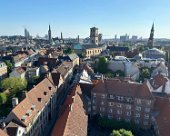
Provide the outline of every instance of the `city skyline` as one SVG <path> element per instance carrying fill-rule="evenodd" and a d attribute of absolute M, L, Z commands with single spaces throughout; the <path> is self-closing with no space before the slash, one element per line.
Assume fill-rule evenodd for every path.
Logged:
<path fill-rule="evenodd" d="M 43 36 L 48 33 L 48 25 L 51 24 L 52 37 L 60 36 L 60 33 L 63 32 L 63 38 L 70 38 L 68 37 L 76 38 L 79 34 L 80 38 L 89 37 L 89 29 L 94 26 L 98 27 L 100 33 L 102 33 L 104 38 L 113 38 L 117 34 L 118 36 L 127 34 L 131 36 L 134 35 L 145 38 L 149 38 L 149 35 L 152 24 L 154 21 L 155 27 L 155 38 L 170 38 L 170 33 L 168 29 L 170 22 L 169 16 L 170 16 L 169 8 L 170 2 L 167 0 L 154 0 L 146 1 L 148 0 L 139 1 L 131 0 L 130 2 L 125 0 L 114 1 L 110 0 L 106 1 L 102 0 L 101 1 L 95 0 L 92 1 L 88 0 L 85 1 L 81 0 L 63 1 L 59 0 L 55 0 L 45 1 L 46 0 L 36 1 L 31 0 L 29 1 L 23 1 L 19 0 L 14 2 L 10 1 L 12 0 L 2 1 L 0 7 L 1 16 L 0 29 L 0 35 L 24 35 L 24 28 L 27 28 L 31 35 L 36 36 L 36 35 Z"/>

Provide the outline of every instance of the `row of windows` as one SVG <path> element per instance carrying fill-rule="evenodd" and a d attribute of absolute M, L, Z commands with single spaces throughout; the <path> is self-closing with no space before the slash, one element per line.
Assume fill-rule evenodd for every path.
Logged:
<path fill-rule="evenodd" d="M 140 118 L 138 119 L 138 118 L 133 121 L 137 124 L 142 123 L 144 124 L 142 125 L 149 125 L 149 120 L 146 120 L 146 119 L 143 121 L 140 120 Z M 120 117 L 119 115 L 117 118 L 118 122 L 119 121 L 123 119 L 124 120 L 127 122 L 130 122 L 131 120 L 131 118 L 130 117 L 126 117 L 125 119 Z M 108 118 L 112 119 L 113 117 L 113 115 L 108 114 Z M 93 114 L 95 115 L 97 113 L 94 112 Z M 101 116 L 103 116 L 102 112 L 100 115 Z"/>
<path fill-rule="evenodd" d="M 135 110 L 139 112 L 142 110 L 142 107 L 138 106 L 137 107 L 136 105 Z M 145 109 L 144 107 L 144 112 L 149 113 L 150 112 L 150 108 L 146 107 Z M 132 106 L 130 105 L 126 105 L 126 109 L 129 110 L 133 109 L 132 108 Z M 122 104 L 116 104 L 118 109 L 122 109 Z M 103 111 L 106 109 L 104 107 L 100 107 L 100 109 L 105 109 Z M 93 106 L 93 109 L 96 110 L 96 106 Z M 110 102 L 110 104 L 111 104 L 111 103 Z M 111 109 L 111 108 L 110 107 L 110 109 Z"/>
<path fill-rule="evenodd" d="M 109 99 L 117 99 L 119 101 L 124 101 L 131 102 L 134 100 L 132 98 L 128 97 L 121 96 L 117 96 L 110 94 L 108 96 Z M 141 99 L 136 99 L 137 104 L 139 105 L 143 102 L 142 101 Z M 145 100 L 147 105 L 150 106 L 151 104 L 151 100 Z M 107 95 L 103 94 L 99 96 L 103 99 L 107 98 L 106 97 L 106 96 Z M 93 97 L 96 97 L 96 93 L 93 93 Z"/>
<path fill-rule="evenodd" d="M 88 53 L 86 54 L 98 53 L 102 52 L 100 51 L 102 50 L 91 50 L 86 52 Z"/>

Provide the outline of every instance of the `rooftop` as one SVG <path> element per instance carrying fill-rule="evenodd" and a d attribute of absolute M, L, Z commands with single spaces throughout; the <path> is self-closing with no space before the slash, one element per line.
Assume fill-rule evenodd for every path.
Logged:
<path fill-rule="evenodd" d="M 88 117 L 86 114 L 83 101 L 84 101 L 82 94 L 82 92 L 80 88 L 80 86 L 76 86 L 78 87 L 74 88 L 71 94 L 71 95 L 68 96 L 62 108 L 62 110 L 60 114 L 59 118 L 56 123 L 53 129 L 51 136 L 67 136 L 71 134 L 71 135 L 78 136 L 87 136 L 87 131 Z"/>

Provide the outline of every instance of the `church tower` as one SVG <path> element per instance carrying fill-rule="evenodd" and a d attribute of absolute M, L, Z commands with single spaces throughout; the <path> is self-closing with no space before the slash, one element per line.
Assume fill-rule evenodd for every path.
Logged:
<path fill-rule="evenodd" d="M 51 46 L 52 42 L 51 31 L 51 30 L 50 26 L 49 24 L 48 36 L 49 43 Z"/>
<path fill-rule="evenodd" d="M 99 41 L 98 40 L 98 35 L 99 37 L 98 32 L 98 28 L 94 27 L 90 28 L 90 43 L 93 44 L 98 45 Z"/>
<path fill-rule="evenodd" d="M 154 42 L 154 22 L 151 29 L 149 40 L 148 38 L 148 46 L 149 48 L 153 48 Z"/>

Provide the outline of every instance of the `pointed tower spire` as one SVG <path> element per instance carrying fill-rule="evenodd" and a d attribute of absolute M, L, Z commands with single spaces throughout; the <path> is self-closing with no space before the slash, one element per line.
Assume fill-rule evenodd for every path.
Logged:
<path fill-rule="evenodd" d="M 61 31 L 61 40 L 63 40 L 63 35 Z"/>
<path fill-rule="evenodd" d="M 52 42 L 51 31 L 50 23 L 49 25 L 48 36 L 49 43 L 51 46 Z"/>
<path fill-rule="evenodd" d="M 153 48 L 153 43 L 154 45 L 153 41 L 154 43 L 154 24 L 153 22 L 152 26 L 149 39 L 148 40 L 148 44 L 149 48 Z"/>

